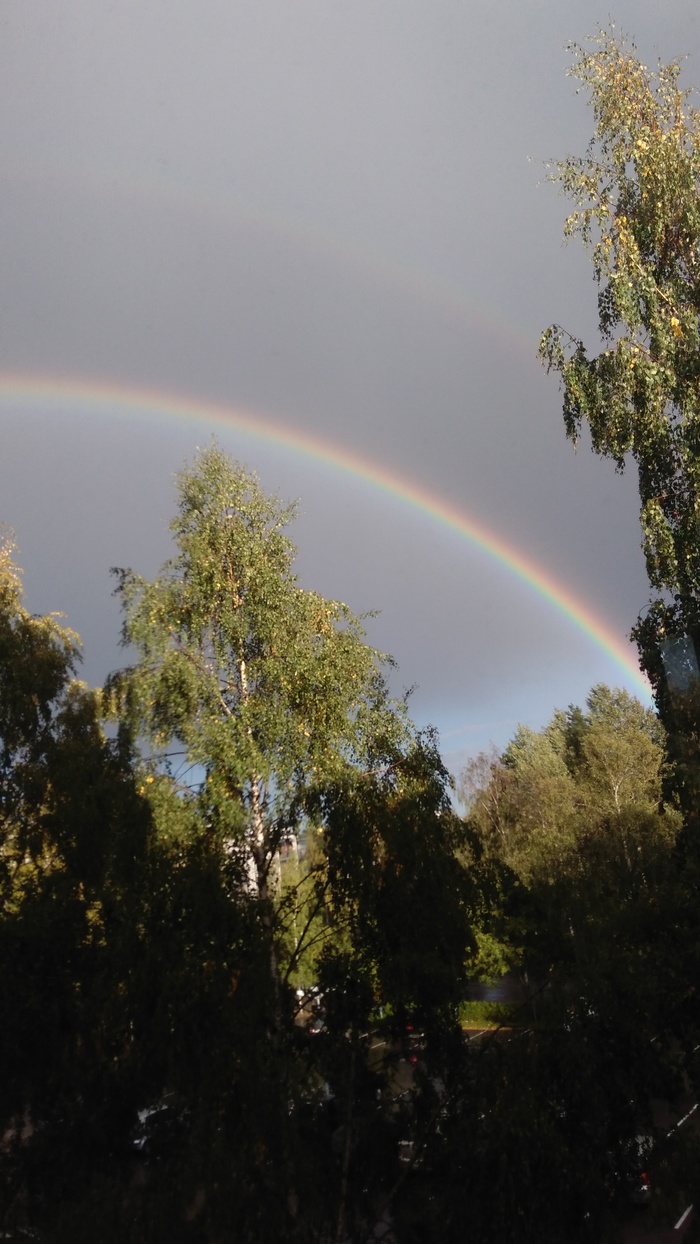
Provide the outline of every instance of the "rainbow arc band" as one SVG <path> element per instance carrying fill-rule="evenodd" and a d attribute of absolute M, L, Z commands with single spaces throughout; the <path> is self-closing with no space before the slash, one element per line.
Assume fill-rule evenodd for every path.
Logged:
<path fill-rule="evenodd" d="M 609 626 L 567 587 L 555 581 L 548 571 L 460 508 L 445 502 L 414 480 L 408 478 L 349 449 L 299 429 L 292 428 L 265 414 L 162 391 L 85 378 L 0 373 L 0 407 L 26 410 L 70 408 L 111 418 L 120 414 L 168 417 L 219 425 L 245 433 L 261 442 L 283 447 L 304 458 L 324 464 L 373 486 L 377 491 L 405 505 L 455 533 L 483 552 L 551 605 L 611 659 L 645 701 L 650 695 L 649 684 L 640 670 L 631 644 L 625 644 Z"/>

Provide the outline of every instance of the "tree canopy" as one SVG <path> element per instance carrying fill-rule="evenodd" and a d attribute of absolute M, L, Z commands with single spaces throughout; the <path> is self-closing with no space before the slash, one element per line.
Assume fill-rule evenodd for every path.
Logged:
<path fill-rule="evenodd" d="M 0 1038 L 3 1213 L 9 1226 L 22 1214 L 33 1164 L 42 1171 L 32 1209 L 38 1217 L 54 1213 L 62 1191 L 68 1201 L 88 1170 L 102 1170 L 129 1121 L 143 1089 L 129 1034 L 136 1015 L 144 896 L 149 883 L 150 814 L 136 787 L 129 750 L 105 737 L 100 720 L 100 695 L 73 678 L 80 655 L 78 639 L 53 616 L 34 618 L 23 605 L 20 576 L 7 543 L 0 552 L 0 910 L 0 1006 L 3 1016 Z M 18 1142 L 27 1130 L 33 1139 L 27 1147 Z"/>
<path fill-rule="evenodd" d="M 117 588 L 124 605 L 124 637 L 138 658 L 97 693 L 74 681 L 79 641 L 53 618 L 32 618 L 21 605 L 19 575 L 6 551 L 0 564 L 0 642 L 3 906 L 0 937 L 7 964 L 0 987 L 4 1007 L 1 1127 L 9 1140 L 0 1155 L 8 1227 L 35 1226 L 55 1241 L 94 1239 L 97 1218 L 103 1238 L 214 1240 L 231 1231 L 258 1244 L 283 1238 L 363 1240 L 401 1195 L 400 1135 L 444 1065 L 446 1043 L 454 1040 L 471 937 L 473 881 L 459 855 L 464 828 L 450 806 L 450 781 L 432 735 L 416 732 L 403 705 L 390 699 L 380 656 L 365 643 L 361 623 L 346 606 L 299 587 L 292 570 L 294 548 L 284 529 L 294 511 L 262 493 L 256 478 L 213 447 L 180 474 L 174 557 L 153 583 L 121 570 Z M 421 1027 L 423 1078 L 396 1071 L 416 1023 Z M 399 1105 L 396 1076 L 406 1078 Z"/>
<path fill-rule="evenodd" d="M 697 884 L 700 873 L 700 664 L 700 544 L 698 537 L 700 466 L 700 390 L 698 386 L 700 283 L 700 114 L 681 85 L 679 61 L 651 70 L 640 61 L 635 47 L 609 28 L 584 48 L 574 45 L 573 75 L 589 95 L 594 117 L 593 135 L 585 154 L 556 162 L 551 175 L 573 201 L 564 236 L 579 236 L 592 253 L 602 349 L 590 351 L 574 331 L 554 324 L 542 336 L 539 354 L 548 368 L 558 372 L 563 383 L 565 431 L 575 442 L 587 426 L 594 451 L 612 459 L 620 472 L 633 460 L 638 473 L 642 535 L 652 599 L 633 630 L 665 730 L 665 761 L 652 784 L 635 779 L 635 806 L 605 814 L 606 838 L 596 835 L 589 845 L 606 842 L 600 890 L 591 902 L 596 918 L 586 919 L 584 909 L 570 925 L 577 930 L 573 960 L 591 952 L 601 931 L 616 948 L 602 977 L 615 982 L 605 1006 L 612 1014 L 623 996 L 644 1027 L 649 1016 L 658 1033 L 645 1049 L 657 1048 L 656 1074 L 637 1048 L 649 1085 L 662 1066 L 682 1068 L 686 1086 L 697 1085 L 696 1054 L 699 1013 L 694 999 L 698 964 Z M 613 730 L 584 762 L 590 777 L 609 774 L 622 737 Z M 644 946 L 644 969 L 635 971 L 634 942 Z M 626 1024 L 618 1011 L 611 1036 L 617 1041 Z M 607 848 L 618 841 L 618 864 Z M 592 1003 L 591 1016 L 601 1015 L 600 1004 Z M 569 883 L 567 905 L 576 894 Z"/>
<path fill-rule="evenodd" d="M 542 338 L 541 357 L 561 375 L 564 387 L 564 414 L 568 435 L 576 441 L 584 421 L 590 429 L 594 451 L 612 458 L 620 470 L 630 453 L 638 466 L 642 524 L 649 579 L 655 589 L 678 596 L 682 610 L 694 617 L 700 582 L 700 554 L 697 540 L 699 399 L 698 394 L 698 311 L 700 299 L 700 113 L 688 103 L 690 92 L 679 87 L 680 64 L 676 61 L 650 72 L 637 58 L 636 51 L 608 31 L 595 39 L 591 50 L 575 46 L 572 73 L 590 94 L 596 126 L 587 154 L 555 163 L 553 176 L 576 205 L 565 225 L 565 237 L 579 235 L 592 250 L 594 273 L 600 288 L 598 299 L 599 327 L 606 348 L 590 357 L 582 341 L 558 325 L 548 329 Z"/>
<path fill-rule="evenodd" d="M 295 511 L 263 493 L 254 477 L 214 447 L 201 453 L 194 467 L 179 474 L 179 511 L 171 526 L 179 554 L 151 584 L 131 571 L 117 571 L 124 609 L 124 640 L 139 652 L 140 663 L 114 677 L 110 688 L 121 715 L 149 742 L 155 767 L 164 749 L 182 745 L 187 765 L 196 767 L 199 799 L 207 804 L 210 827 L 241 857 L 260 893 L 266 890 L 272 860 L 284 835 L 294 830 L 312 787 L 340 777 L 348 766 L 390 761 L 393 749 L 408 736 L 401 706 L 389 702 L 381 667 L 383 658 L 365 643 L 361 623 L 346 606 L 299 587 L 292 570 L 295 549 L 285 531 Z"/>
<path fill-rule="evenodd" d="M 676 1100 L 679 1084 L 690 1085 L 699 1022 L 687 985 L 697 958 L 692 905 L 672 864 L 680 814 L 661 802 L 665 734 L 656 716 L 626 693 L 596 686 L 584 707 L 558 711 L 542 731 L 520 727 L 502 754 L 480 758 L 464 774 L 465 819 L 457 815 L 435 734 L 417 731 L 387 688 L 384 658 L 366 644 L 360 618 L 297 583 L 287 525 L 294 511 L 264 494 L 255 477 L 212 446 L 179 476 L 174 555 L 153 581 L 119 570 L 125 637 L 135 659 L 98 693 L 76 680 L 80 641 L 55 618 L 29 615 L 9 547 L 0 556 L 0 950 L 5 968 L 0 976 L 0 1170 L 3 1230 L 37 1230 L 46 1241 L 212 1244 L 221 1239 L 364 1242 L 389 1227 L 401 1243 L 470 1239 L 602 1240 L 624 1214 L 625 1182 L 634 1176 L 634 1137 L 653 1124 L 650 1095 Z M 475 1045 L 460 1029 L 470 981 L 496 978 L 509 967 L 525 981 L 527 1000 Z M 656 938 L 676 909 L 683 919 L 676 938 Z"/>
<path fill-rule="evenodd" d="M 655 1138 L 654 1197 L 661 1206 L 665 1188 L 676 1189 L 666 1164 L 669 1142 L 653 1100 L 679 1104 L 690 1087 L 696 1042 L 684 1001 L 688 978 L 672 928 L 683 904 L 675 848 L 682 819 L 677 809 L 660 806 L 665 758 L 664 733 L 655 714 L 628 694 L 602 686 L 593 687 L 585 707 L 558 711 L 540 732 L 520 726 L 502 754 L 479 758 L 467 765 L 461 784 L 471 830 L 500 880 L 500 899 L 485 917 L 482 959 L 474 967 L 487 970 L 496 956 L 528 985 L 514 1039 L 485 1054 L 481 1086 L 490 1102 L 502 1092 L 498 1109 L 468 1125 L 458 1116 L 452 1123 L 466 1146 L 463 1125 L 475 1129 L 474 1141 L 489 1164 L 507 1152 L 512 1203 L 500 1202 L 504 1239 L 519 1205 L 531 1204 L 540 1238 L 607 1239 L 623 1206 L 625 1182 L 634 1178 L 635 1136 Z M 548 1182 L 541 1161 L 560 1174 Z M 517 1239 L 539 1238 L 523 1229 Z M 676 1181 L 682 1164 L 676 1155 Z M 512 1144 L 511 1127 L 521 1142 Z M 547 1189 L 546 1205 L 537 1199 Z M 566 1190 L 559 1201 L 555 1186 Z"/>
<path fill-rule="evenodd" d="M 567 433 L 576 442 L 584 424 L 589 428 L 594 451 L 613 460 L 620 471 L 632 457 L 638 473 L 643 543 L 649 580 L 655 595 L 633 632 L 669 736 L 669 751 L 675 763 L 674 785 L 693 824 L 700 816 L 700 784 L 697 761 L 700 750 L 700 545 L 700 394 L 699 379 L 700 239 L 700 112 L 689 103 L 690 90 L 681 88 L 679 60 L 650 71 L 638 58 L 635 48 L 610 29 L 601 33 L 589 49 L 573 45 L 575 62 L 571 72 L 589 94 L 596 125 L 586 154 L 556 162 L 552 175 L 575 205 L 565 224 L 565 236 L 579 236 L 592 251 L 594 275 L 599 286 L 598 314 L 603 350 L 591 354 L 575 332 L 554 324 L 541 336 L 540 355 L 547 367 L 560 373 L 564 391 L 564 417 Z"/>

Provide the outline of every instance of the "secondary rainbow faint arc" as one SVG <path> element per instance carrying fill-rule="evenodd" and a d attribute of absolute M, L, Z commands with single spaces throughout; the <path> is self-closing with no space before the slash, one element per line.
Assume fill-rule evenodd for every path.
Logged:
<path fill-rule="evenodd" d="M 111 415 L 115 412 L 175 417 L 223 424 L 263 441 L 281 445 L 295 453 L 329 465 L 371 485 L 453 531 L 486 553 L 544 598 L 619 665 L 646 699 L 650 687 L 629 650 L 598 616 L 566 587 L 562 587 L 539 565 L 453 504 L 446 503 L 416 481 L 409 479 L 350 450 L 299 429 L 291 430 L 268 416 L 204 400 L 182 397 L 162 391 L 66 377 L 0 373 L 0 403 L 6 406 L 11 403 L 31 408 L 43 404 L 77 407 Z"/>

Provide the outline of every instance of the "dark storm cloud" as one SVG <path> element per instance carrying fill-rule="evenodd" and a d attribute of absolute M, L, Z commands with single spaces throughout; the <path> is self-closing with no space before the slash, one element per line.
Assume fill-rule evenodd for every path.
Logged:
<path fill-rule="evenodd" d="M 596 301 L 586 257 L 559 244 L 564 205 L 526 156 L 546 157 L 584 148 L 591 120 L 565 76 L 567 38 L 583 38 L 594 26 L 587 3 L 507 3 L 487 12 L 443 0 L 336 3 L 95 2 L 7 3 L 0 59 L 0 273 L 0 369 L 110 380 L 259 410 L 416 480 L 446 503 L 460 507 L 542 564 L 623 636 L 647 597 L 637 528 L 635 483 L 565 445 L 555 384 L 541 373 L 534 359 L 539 332 L 554 318 L 591 337 Z M 620 677 L 608 660 L 550 608 L 458 538 L 368 488 L 229 433 L 223 444 L 260 467 L 265 484 L 304 501 L 297 535 L 303 581 L 382 616 L 370 624 L 371 640 L 400 657 L 400 685 L 417 682 L 416 712 L 452 731 L 506 737 L 518 717 L 539 722 L 554 703 L 582 698 L 593 679 Z M 17 530 L 33 609 L 63 608 L 86 639 L 90 677 L 98 678 L 119 659 L 106 567 L 130 562 L 150 574 L 167 551 L 166 524 L 172 505 L 172 473 L 209 428 L 20 414 L 1 408 L 0 512 Z M 700 80 L 695 5 L 678 1 L 660 16 L 656 5 L 626 1 L 617 12 L 647 58 L 690 52 L 689 80 Z"/>

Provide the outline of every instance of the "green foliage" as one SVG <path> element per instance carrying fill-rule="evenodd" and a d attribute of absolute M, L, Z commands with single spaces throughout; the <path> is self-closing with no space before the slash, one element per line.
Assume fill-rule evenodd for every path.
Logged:
<path fill-rule="evenodd" d="M 633 631 L 644 667 L 655 690 L 660 713 L 669 733 L 669 752 L 676 766 L 675 787 L 689 822 L 697 827 L 700 805 L 697 757 L 700 752 L 700 678 L 697 655 L 700 651 L 700 370 L 700 112 L 689 105 L 689 91 L 680 88 L 678 61 L 651 71 L 638 60 L 634 46 L 616 38 L 612 30 L 600 34 L 590 50 L 574 46 L 575 63 L 571 72 L 589 94 L 596 126 L 585 157 L 570 157 L 556 164 L 552 176 L 576 206 L 566 221 L 565 236 L 579 235 L 592 252 L 603 351 L 592 357 L 577 336 L 554 324 L 541 337 L 540 356 L 547 367 L 560 373 L 564 390 L 564 418 L 568 436 L 577 441 L 584 423 L 589 427 L 594 451 L 612 458 L 620 471 L 630 455 L 637 464 L 644 552 L 651 586 L 659 594 Z M 685 671 L 679 668 L 679 643 L 692 655 Z"/>
<path fill-rule="evenodd" d="M 495 1028 L 507 1023 L 511 1017 L 512 1006 L 504 1006 L 491 1002 L 470 1000 L 461 1002 L 459 1009 L 459 1019 L 463 1027 L 481 1029 Z"/>
<path fill-rule="evenodd" d="M 679 827 L 679 816 L 669 808 L 659 811 L 665 757 L 663 732 L 655 715 L 625 691 L 613 691 L 602 685 L 595 687 L 587 700 L 587 713 L 573 706 L 565 713 L 557 712 L 540 733 L 520 726 L 500 759 L 479 760 L 466 768 L 461 787 L 468 800 L 472 826 L 487 853 L 503 862 L 523 886 L 557 885 L 567 877 L 573 887 L 586 875 L 593 882 L 592 860 L 596 856 L 606 872 L 593 884 L 619 887 L 620 897 L 652 890 L 667 861 Z"/>
<path fill-rule="evenodd" d="M 32 1129 L 32 1143 L 18 1148 L 5 1144 L 1 1153 L 2 1207 L 8 1226 L 26 1211 L 27 1183 L 35 1169 L 42 1172 L 33 1211 L 51 1218 L 59 1188 L 68 1199 L 88 1170 L 100 1169 L 129 1124 L 139 1074 L 129 1033 L 134 1016 L 131 986 L 139 959 L 139 942 L 151 816 L 133 784 L 129 751 L 106 740 L 99 723 L 100 696 L 72 678 L 79 653 L 77 637 L 52 618 L 33 618 L 22 605 L 19 575 L 6 545 L 0 554 L 0 871 L 0 954 L 1 1066 L 0 1132 Z"/>
<path fill-rule="evenodd" d="M 540 358 L 563 379 L 565 430 L 575 442 L 587 424 L 595 452 L 611 457 L 620 471 L 631 456 L 638 470 L 643 542 L 649 579 L 656 597 L 633 631 L 666 731 L 664 739 L 630 704 L 621 721 L 619 704 L 598 695 L 589 715 L 565 723 L 567 763 L 576 787 L 572 847 L 546 900 L 548 949 L 541 963 L 562 961 L 585 1007 L 555 989 L 551 997 L 595 1056 L 616 1069 L 614 1086 L 625 1085 L 624 1101 L 642 1106 L 652 1093 L 670 1099 L 681 1067 L 686 1086 L 698 1082 L 695 1051 L 700 1018 L 694 1001 L 697 972 L 698 825 L 700 818 L 700 543 L 698 536 L 700 465 L 699 311 L 700 303 L 700 115 L 679 85 L 678 62 L 650 71 L 612 31 L 601 33 L 590 50 L 576 47 L 573 74 L 590 95 L 596 128 L 585 156 L 558 162 L 552 175 L 575 205 L 565 225 L 565 236 L 579 235 L 592 252 L 603 350 L 592 356 L 580 340 L 555 324 L 541 337 Z M 659 1192 L 669 1169 L 661 1146 L 657 1176 Z"/>
<path fill-rule="evenodd" d="M 125 611 L 124 640 L 138 649 L 140 663 L 114 677 L 108 690 L 119 714 L 149 742 L 157 769 L 159 751 L 182 745 L 188 764 L 204 770 L 198 793 L 200 809 L 206 807 L 211 829 L 255 871 L 257 886 L 263 891 L 283 835 L 296 828 L 310 790 L 399 743 L 406 732 L 399 708 L 388 703 L 378 655 L 364 643 L 362 627 L 346 606 L 299 588 L 292 570 L 294 547 L 284 532 L 294 510 L 263 494 L 255 478 L 214 448 L 201 453 L 194 467 L 179 476 L 179 510 L 172 527 L 179 554 L 151 584 L 130 571 L 119 571 L 119 591 Z"/>
<path fill-rule="evenodd" d="M 693 1038 L 680 966 L 679 939 L 668 932 L 686 907 L 676 865 L 676 845 L 682 817 L 672 808 L 660 807 L 666 742 L 657 716 L 625 692 L 597 686 L 582 709 L 559 710 L 539 733 L 520 727 L 502 755 L 471 763 L 462 782 L 471 828 L 495 868 L 502 868 L 503 897 L 486 926 L 527 986 L 530 1004 L 510 1009 L 516 1037 L 490 1037 L 480 1056 L 478 1091 L 484 1104 L 476 1121 L 466 1113 L 463 1086 L 450 1119 L 455 1148 L 446 1153 L 451 1181 L 481 1170 L 483 1178 L 503 1180 L 496 1227 L 477 1217 L 473 1237 L 486 1239 L 489 1228 L 504 1238 L 601 1240 L 625 1210 L 624 1183 L 632 1177 L 635 1136 L 654 1132 L 652 1098 L 678 1102 L 691 1074 Z M 469 1128 L 475 1148 L 466 1162 L 457 1157 Z M 514 1229 L 519 1214 L 540 1233 Z M 448 1183 L 443 1191 L 445 1214 L 451 1213 Z M 662 1199 L 664 1178 L 655 1175 L 656 1195 Z M 665 1150 L 660 1132 L 659 1162 Z"/>
<path fill-rule="evenodd" d="M 677 61 L 652 73 L 637 59 L 635 50 L 605 31 L 595 40 L 592 52 L 574 46 L 576 61 L 572 73 L 590 94 L 596 125 L 592 142 L 584 158 L 571 157 L 557 164 L 553 176 L 576 205 L 566 222 L 565 236 L 580 235 L 593 252 L 594 273 L 599 286 L 599 326 L 607 348 L 591 359 L 581 342 L 556 325 L 545 332 L 540 349 L 543 360 L 561 374 L 564 386 L 564 415 L 568 434 L 576 441 L 584 420 L 589 426 L 595 451 L 611 457 L 621 470 L 629 453 L 638 465 L 645 549 L 650 580 L 655 589 L 678 594 L 684 607 L 697 598 L 700 570 L 697 536 L 698 502 L 698 344 L 700 208 L 700 117 L 678 85 L 679 67 Z"/>
<path fill-rule="evenodd" d="M 38 1226 L 56 1243 L 128 1238 L 136 1243 L 279 1239 L 364 1241 L 390 1215 L 400 1241 L 516 1239 L 601 1239 L 629 1164 L 625 1145 L 649 1119 L 648 1093 L 670 1096 L 689 1065 L 663 1038 L 667 999 L 686 1024 L 682 1048 L 695 1041 L 694 1005 L 677 986 L 694 961 L 681 944 L 693 921 L 687 901 L 673 957 L 653 937 L 680 890 L 669 863 L 679 818 L 659 808 L 664 740 L 658 720 L 627 694 L 594 687 L 585 708 L 556 713 L 542 732 L 519 728 L 503 755 L 477 760 L 465 778 L 466 822 L 451 809 L 450 782 L 432 733 L 419 734 L 387 693 L 380 662 L 350 610 L 299 588 L 292 571 L 293 548 L 283 530 L 291 512 L 262 494 L 254 478 L 213 448 L 181 475 L 175 557 L 153 583 L 120 571 L 126 639 L 138 658 L 99 695 L 73 680 L 78 641 L 51 619 L 32 619 L 21 605 L 18 574 L 6 552 L 0 567 L 0 684 L 3 696 L 1 798 L 3 911 L 0 917 L 2 1126 L 17 1133 L 0 1155 L 6 1226 Z M 531 1002 L 493 1010 L 498 1023 L 475 1045 L 464 1040 L 466 977 L 492 977 L 514 967 L 529 983 Z M 135 1150 L 139 1111 L 149 1109 L 152 1153 Z M 117 735 L 109 741 L 99 725 L 104 705 L 117 719 Z"/>
<path fill-rule="evenodd" d="M 222 1240 L 364 1240 L 390 1216 L 400 1241 L 516 1239 L 601 1239 L 630 1162 L 625 1145 L 648 1118 L 648 1092 L 670 1095 L 687 1063 L 662 1039 L 669 996 L 678 1019 L 678 981 L 693 967 L 689 902 L 672 952 L 654 949 L 654 933 L 679 891 L 668 867 L 677 818 L 658 811 L 663 736 L 656 718 L 625 693 L 595 687 L 585 708 L 556 713 L 543 732 L 520 728 L 503 755 L 481 759 L 468 774 L 466 823 L 451 809 L 449 780 L 432 733 L 418 734 L 388 697 L 378 661 L 348 610 L 298 588 L 291 571 L 292 548 L 281 527 L 289 513 L 262 495 L 253 479 L 213 450 L 182 476 L 177 556 L 152 585 L 124 571 L 125 638 L 136 645 L 139 661 L 112 679 L 103 697 L 73 680 L 78 641 L 51 619 L 34 619 L 24 609 L 9 551 L 0 564 L 0 686 L 6 687 L 0 742 L 3 911 L 0 916 L 2 1129 L 15 1129 L 0 1153 L 3 1228 L 36 1226 L 57 1244 L 129 1238 L 136 1244 Z M 466 975 L 488 977 L 515 965 L 528 979 L 533 1000 L 494 1010 L 499 1024 L 475 1046 L 462 1035 Z M 683 1046 L 696 1044 L 695 1003 L 682 998 Z M 120 714 L 117 736 L 109 741 L 99 725 L 102 703 Z M 135 1150 L 139 1111 L 148 1110 L 149 1151 Z M 309 1029 L 311 985 L 320 1033 Z"/>
<path fill-rule="evenodd" d="M 473 943 L 469 925 L 475 886 L 457 857 L 463 840 L 462 826 L 449 806 L 449 780 L 432 736 L 419 738 L 390 768 L 363 774 L 359 780 L 329 789 L 323 794 L 324 820 L 327 827 L 328 875 L 333 904 L 347 911 L 349 936 L 373 968 L 373 1006 L 389 1007 L 394 1014 L 413 1009 L 431 1023 L 443 1012 L 453 1022 L 463 975 L 464 960 Z M 361 1022 L 369 1021 L 369 1007 Z"/>
<path fill-rule="evenodd" d="M 142 974 L 153 1005 L 140 1040 L 161 1054 L 160 1087 L 188 1106 L 188 1140 L 175 1165 L 163 1171 L 164 1196 L 177 1178 L 180 1224 L 199 1195 L 197 1222 L 207 1239 L 229 1229 L 232 1195 L 241 1239 L 328 1238 L 366 1238 L 396 1177 L 397 1127 L 390 1104 L 394 1057 L 371 1070 L 368 1044 L 382 1032 L 403 1049 L 402 1017 L 416 1010 L 427 1030 L 426 1065 L 439 1066 L 444 1042 L 454 1032 L 470 936 L 471 883 L 457 855 L 463 833 L 449 802 L 449 780 L 432 737 L 417 736 L 402 705 L 389 701 L 380 655 L 366 645 L 361 624 L 347 607 L 300 588 L 292 571 L 294 548 L 284 531 L 294 511 L 262 493 L 256 479 L 213 447 L 179 476 L 179 510 L 172 525 L 177 553 L 152 583 L 120 570 L 118 591 L 124 606 L 124 640 L 137 650 L 137 663 L 111 678 L 104 696 L 125 738 L 140 739 L 147 750 L 138 787 L 151 806 L 157 848 Z M 324 1030 L 315 1036 L 295 1020 L 297 984 L 321 987 Z M 145 1198 L 155 1239 L 165 1211 L 155 1182 Z M 206 1049 L 197 1049 L 197 1030 L 203 1025 L 208 1034 Z M 417 1082 L 409 1094 L 418 1103 L 424 1090 Z"/>
<path fill-rule="evenodd" d="M 76 636 L 59 626 L 55 618 L 33 618 L 22 605 L 20 575 L 12 560 L 12 545 L 6 543 L 0 547 L 0 822 L 2 826 L 2 853 L 0 857 L 0 885 L 3 905 L 11 904 L 25 877 L 31 877 L 35 863 L 48 850 L 37 814 L 45 784 L 45 762 L 47 750 L 52 743 L 56 703 L 64 693 L 79 656 Z"/>

